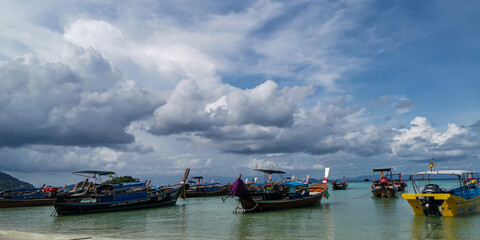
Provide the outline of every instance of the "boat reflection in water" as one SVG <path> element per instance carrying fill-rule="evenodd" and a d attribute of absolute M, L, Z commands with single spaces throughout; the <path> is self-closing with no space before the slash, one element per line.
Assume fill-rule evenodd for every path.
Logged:
<path fill-rule="evenodd" d="M 409 229 L 408 231 L 409 235 L 408 239 L 473 239 L 472 233 L 472 229 L 478 229 L 476 222 L 478 216 L 473 215 L 465 216 L 461 218 L 427 218 L 422 216 L 414 215 L 409 224 Z"/>

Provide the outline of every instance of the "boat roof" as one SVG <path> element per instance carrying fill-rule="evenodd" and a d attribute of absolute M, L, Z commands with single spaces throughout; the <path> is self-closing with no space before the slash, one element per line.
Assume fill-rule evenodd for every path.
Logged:
<path fill-rule="evenodd" d="M 111 175 L 116 175 L 116 173 L 111 171 L 104 171 L 88 170 L 83 170 L 81 171 L 75 171 L 71 173 L 76 174 L 93 174 L 102 176 L 104 175 L 108 175 L 113 174 Z"/>
<path fill-rule="evenodd" d="M 203 176 L 193 176 L 195 177 L 190 177 L 193 179 L 203 179 Z"/>
<path fill-rule="evenodd" d="M 440 170 L 438 171 L 429 171 L 421 172 L 411 175 L 459 175 L 471 173 L 475 173 L 471 171 L 461 170 Z"/>
<path fill-rule="evenodd" d="M 278 170 L 268 169 L 254 169 L 252 170 L 263 172 L 267 174 L 285 174 L 286 172 Z"/>
<path fill-rule="evenodd" d="M 374 171 L 373 172 L 388 171 L 392 171 L 392 168 L 377 168 L 372 170 Z"/>

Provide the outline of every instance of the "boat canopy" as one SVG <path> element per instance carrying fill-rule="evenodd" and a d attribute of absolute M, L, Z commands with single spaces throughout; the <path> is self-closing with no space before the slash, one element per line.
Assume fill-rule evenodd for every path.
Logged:
<path fill-rule="evenodd" d="M 44 189 L 42 188 L 26 188 L 24 189 L 14 189 L 10 191 L 13 192 L 30 192 L 37 191 L 41 191 Z"/>
<path fill-rule="evenodd" d="M 284 174 L 287 172 L 277 170 L 267 169 L 254 169 L 252 170 L 263 172 L 266 174 Z"/>
<path fill-rule="evenodd" d="M 281 183 L 281 185 L 289 187 L 293 187 L 302 186 L 308 185 L 307 183 L 301 182 L 284 182 L 286 183 Z"/>
<path fill-rule="evenodd" d="M 87 170 L 84 170 L 80 171 L 75 171 L 71 173 L 79 175 L 82 174 L 89 174 L 102 176 L 107 175 L 116 175 L 116 173 L 111 171 L 103 171 Z"/>
<path fill-rule="evenodd" d="M 376 168 L 378 169 L 373 169 L 373 172 L 388 171 L 392 171 L 392 168 Z"/>
<path fill-rule="evenodd" d="M 460 175 L 472 173 L 475 173 L 471 171 L 459 170 L 441 170 L 437 171 L 429 171 L 421 172 L 411 175 Z"/>
<path fill-rule="evenodd" d="M 193 176 L 195 177 L 190 177 L 193 179 L 203 179 L 203 176 Z"/>
<path fill-rule="evenodd" d="M 112 185 L 114 186 L 116 190 L 124 189 L 138 187 L 144 187 L 146 185 L 145 182 L 128 182 L 130 183 L 114 184 Z"/>

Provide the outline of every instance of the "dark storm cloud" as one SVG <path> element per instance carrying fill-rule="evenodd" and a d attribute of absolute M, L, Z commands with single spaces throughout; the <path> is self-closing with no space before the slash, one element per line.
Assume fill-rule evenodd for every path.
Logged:
<path fill-rule="evenodd" d="M 15 147 L 30 144 L 73 145 L 104 145 L 134 142 L 133 136 L 125 132 L 125 128 L 133 121 L 150 115 L 158 103 L 154 102 L 152 94 L 142 89 L 132 82 L 124 80 L 96 50 L 70 46 L 70 51 L 67 51 L 67 63 L 42 63 L 33 56 L 13 60 L 0 67 L 0 147 Z"/>

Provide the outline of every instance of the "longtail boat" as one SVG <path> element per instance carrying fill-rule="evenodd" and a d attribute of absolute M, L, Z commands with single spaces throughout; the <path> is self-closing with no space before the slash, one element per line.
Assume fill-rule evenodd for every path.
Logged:
<path fill-rule="evenodd" d="M 49 187 L 45 188 L 40 188 L 16 189 L 10 190 L 6 190 L 1 193 L 0 204 L 0 208 L 23 207 L 44 206 L 53 205 L 56 199 L 54 194 L 58 188 L 53 187 Z"/>
<path fill-rule="evenodd" d="M 335 190 L 345 190 L 348 186 L 347 182 L 345 181 L 345 177 L 342 178 L 344 179 L 336 181 L 332 181 L 332 189 Z"/>
<path fill-rule="evenodd" d="M 397 176 L 398 178 L 399 179 L 394 179 L 393 181 L 394 185 L 397 189 L 397 191 L 405 191 L 405 188 L 409 185 L 403 180 L 402 179 L 402 174 L 400 173 L 396 173 L 398 174 L 393 174 L 393 176 Z"/>
<path fill-rule="evenodd" d="M 383 198 L 390 198 L 395 197 L 397 190 L 398 190 L 394 185 L 392 178 L 393 177 L 392 172 L 392 168 L 376 168 L 378 169 L 373 169 L 373 172 L 372 183 L 369 189 L 372 193 L 374 197 Z M 376 173 L 380 173 L 380 178 L 375 178 Z"/>
<path fill-rule="evenodd" d="M 188 185 L 187 189 L 185 193 L 186 197 L 198 197 L 219 196 L 228 195 L 229 192 L 231 187 L 231 184 L 226 185 L 222 185 L 221 186 L 219 182 L 215 182 L 209 183 L 205 183 L 203 176 L 197 176 L 190 178 L 192 179 L 188 181 Z"/>
<path fill-rule="evenodd" d="M 91 213 L 104 212 L 119 211 L 135 209 L 157 207 L 175 204 L 182 191 L 184 190 L 185 182 L 188 176 L 190 169 L 187 168 L 180 184 L 169 186 L 149 186 L 143 182 L 137 182 L 118 184 L 101 184 L 94 187 L 93 193 L 88 192 L 84 194 L 66 195 L 58 198 L 54 205 L 56 213 L 60 216 L 65 215 L 84 214 Z"/>
<path fill-rule="evenodd" d="M 269 187 L 270 184 L 270 189 L 273 185 L 278 184 L 276 185 L 287 182 L 287 179 L 282 175 L 286 173 L 286 172 L 278 170 L 272 169 L 252 169 L 255 171 L 262 172 L 264 175 L 264 181 L 258 180 L 258 182 L 256 176 L 254 182 L 248 182 L 248 180 L 245 181 L 245 185 L 248 197 L 249 196 L 260 196 L 264 195 L 265 191 L 265 187 Z M 277 179 L 273 179 L 273 175 L 279 176 L 278 177 Z M 286 188 L 281 188 L 286 191 Z"/>
<path fill-rule="evenodd" d="M 440 171 L 433 171 L 421 172 L 411 175 L 410 178 L 415 194 L 402 194 L 402 198 L 406 199 L 412 208 L 414 215 L 431 216 L 440 216 L 449 217 L 480 212 L 480 189 L 478 185 L 478 174 L 470 171 L 458 170 L 444 170 Z"/>
<path fill-rule="evenodd" d="M 242 207 L 238 207 L 233 211 L 237 213 L 239 209 L 244 213 L 267 211 L 282 209 L 294 208 L 310 206 L 320 202 L 322 198 L 327 192 L 328 188 L 327 181 L 329 170 L 329 168 L 325 168 L 325 176 L 323 182 L 311 185 L 306 182 L 297 182 L 273 183 L 264 185 L 264 193 L 260 196 L 248 196 L 246 190 L 245 185 L 241 179 L 241 173 L 237 180 L 233 185 L 230 194 L 238 197 Z M 286 193 L 284 190 L 285 188 L 289 190 Z"/>

